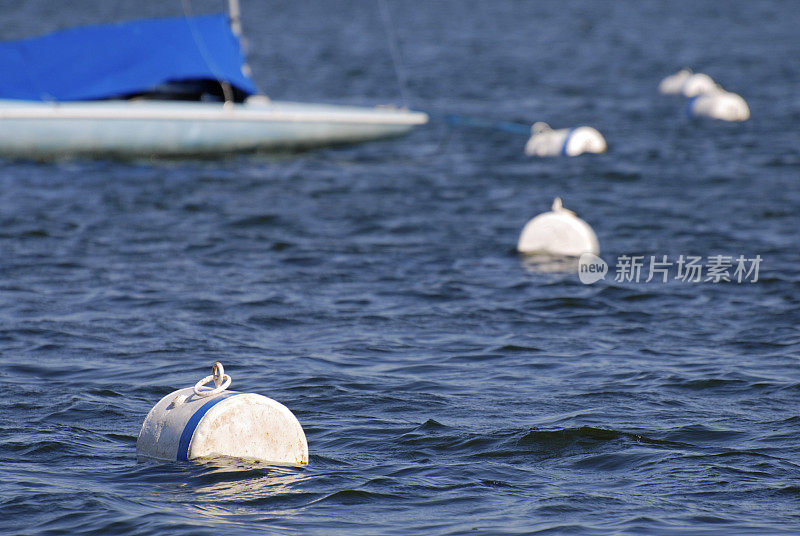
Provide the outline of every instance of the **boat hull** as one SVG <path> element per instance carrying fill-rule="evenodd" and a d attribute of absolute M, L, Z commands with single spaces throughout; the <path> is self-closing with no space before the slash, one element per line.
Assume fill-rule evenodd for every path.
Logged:
<path fill-rule="evenodd" d="M 105 156 L 125 158 L 156 157 L 217 156 L 233 153 L 292 151 L 331 145 L 356 143 L 403 135 L 416 126 L 428 122 L 425 114 L 390 108 L 370 108 L 268 101 L 261 103 L 230 104 L 169 101 L 106 101 L 63 103 L 57 104 L 26 101 L 0 100 L 0 156 L 45 159 L 75 156 Z"/>

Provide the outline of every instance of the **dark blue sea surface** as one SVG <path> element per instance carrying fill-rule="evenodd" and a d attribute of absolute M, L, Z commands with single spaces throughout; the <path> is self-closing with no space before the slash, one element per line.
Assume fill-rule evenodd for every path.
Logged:
<path fill-rule="evenodd" d="M 408 106 L 432 112 L 434 121 L 403 139 L 285 156 L 253 156 L 201 161 L 118 161 L 0 162 L 0 534 L 610 534 L 800 534 L 800 129 L 800 12 L 794 2 L 388 2 L 407 80 Z M 255 80 L 275 99 L 363 104 L 401 103 L 385 27 L 374 1 L 244 2 L 245 29 Z M 271 467 L 219 459 L 204 464 L 137 461 L 136 438 L 146 413 L 164 394 L 195 383 L 218 360 L 224 363 L 236 389 L 266 394 L 292 408 L 306 430 L 311 456 L 307 469 Z M 548 209 L 555 195 L 594 227 L 612 272 L 601 282 L 583 286 L 575 273 L 537 272 L 513 251 L 519 232 L 529 218 Z M 0 22 L 0 38 L 22 37 L 82 23 L 182 14 L 181 2 L 36 1 L 8 5 Z M 756 283 L 615 282 L 614 263 L 619 255 L 762 256 Z M 525 137 L 491 130 L 450 129 L 437 118 L 444 113 L 598 128 L 610 142 L 607 155 L 535 160 L 523 156 Z M 742 125 L 688 119 L 684 100 L 657 94 L 659 80 L 686 65 L 704 72 L 748 101 L 753 117 Z M 217 9 L 218 2 L 192 2 L 196 13 Z"/>

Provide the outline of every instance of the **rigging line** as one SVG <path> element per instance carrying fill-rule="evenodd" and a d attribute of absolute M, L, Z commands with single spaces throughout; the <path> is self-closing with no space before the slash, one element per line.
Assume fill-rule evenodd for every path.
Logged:
<path fill-rule="evenodd" d="M 181 0 L 182 8 L 194 40 L 203 59 L 208 67 L 214 75 L 222 90 L 225 103 L 226 106 L 233 104 L 234 98 L 232 87 L 228 82 L 221 79 L 219 72 L 214 63 L 210 58 L 209 52 L 191 19 L 192 15 L 190 0 Z"/>
<path fill-rule="evenodd" d="M 405 69 L 403 65 L 398 39 L 396 34 L 389 7 L 386 0 L 379 0 L 378 3 L 382 20 L 389 44 L 392 60 L 401 100 L 401 104 L 405 107 L 409 107 L 408 89 L 407 91 L 408 81 Z"/>

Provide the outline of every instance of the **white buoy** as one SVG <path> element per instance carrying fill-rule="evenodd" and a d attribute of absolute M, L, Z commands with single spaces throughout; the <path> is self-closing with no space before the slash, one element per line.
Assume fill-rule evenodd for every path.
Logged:
<path fill-rule="evenodd" d="M 668 76 L 661 81 L 658 88 L 660 93 L 665 94 L 674 94 L 676 95 L 681 94 L 683 86 L 688 78 L 692 75 L 692 70 L 684 68 L 672 75 Z"/>
<path fill-rule="evenodd" d="M 599 131 L 591 127 L 583 126 L 570 129 L 562 129 L 554 130 L 547 123 L 537 122 L 532 127 L 532 134 L 526 145 L 525 150 L 526 155 L 542 157 L 563 155 L 570 156 L 577 156 L 584 153 L 604 153 L 607 149 L 606 141 Z"/>
<path fill-rule="evenodd" d="M 536 216 L 525 225 L 518 240 L 517 250 L 521 253 L 528 254 L 539 254 L 574 257 L 578 257 L 585 253 L 599 254 L 599 246 L 597 238 L 593 230 L 587 223 L 576 216 L 574 212 L 563 208 L 561 199 L 557 197 L 553 203 L 551 211 Z"/>
<path fill-rule="evenodd" d="M 714 80 L 709 75 L 702 73 L 694 73 L 689 69 L 682 69 L 676 73 L 665 78 L 659 83 L 659 91 L 663 94 L 671 94 L 682 95 L 690 98 L 700 94 L 716 91 L 718 87 Z"/>
<path fill-rule="evenodd" d="M 696 73 L 689 76 L 684 83 L 681 91 L 682 95 L 689 98 L 706 93 L 717 91 L 718 87 L 715 81 L 708 75 L 701 73 Z"/>
<path fill-rule="evenodd" d="M 746 121 L 750 116 L 750 111 L 746 102 L 740 95 L 718 88 L 717 91 L 701 94 L 693 98 L 688 104 L 688 111 L 689 115 L 697 117 L 707 117 L 720 120 L 729 121 Z"/>
<path fill-rule="evenodd" d="M 145 419 L 137 441 L 137 452 L 140 457 L 181 461 L 222 456 L 247 459 L 273 464 L 308 465 L 308 447 L 303 429 L 291 411 L 279 402 L 258 394 L 226 391 L 232 380 L 220 363 L 214 363 L 212 375 L 201 380 L 193 387 L 177 390 L 162 398 L 151 410 Z M 203 388 L 205 384 L 213 380 L 215 388 Z"/>

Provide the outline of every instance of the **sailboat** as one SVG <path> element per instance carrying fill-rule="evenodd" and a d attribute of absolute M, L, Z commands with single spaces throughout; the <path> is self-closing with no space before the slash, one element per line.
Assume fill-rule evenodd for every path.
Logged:
<path fill-rule="evenodd" d="M 402 135 L 428 120 L 427 114 L 394 107 L 364 107 L 273 101 L 260 93 L 250 77 L 240 44 L 241 29 L 238 0 L 229 0 L 229 14 L 188 16 L 79 27 L 42 36 L 0 43 L 0 156 L 46 159 L 68 156 L 159 157 L 214 156 L 240 152 L 297 150 L 331 145 L 355 143 Z"/>

